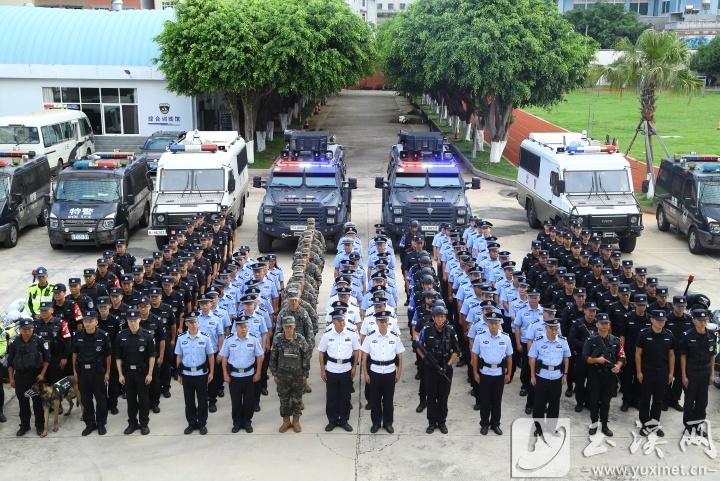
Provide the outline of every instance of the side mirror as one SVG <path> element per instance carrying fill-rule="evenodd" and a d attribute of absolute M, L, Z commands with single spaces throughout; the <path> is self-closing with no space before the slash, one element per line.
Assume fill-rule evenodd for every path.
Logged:
<path fill-rule="evenodd" d="M 375 177 L 375 188 L 379 188 L 380 189 L 384 188 L 384 181 L 383 177 Z"/>
<path fill-rule="evenodd" d="M 476 177 L 472 177 L 471 184 L 471 189 L 477 190 L 480 189 L 480 185 L 481 183 L 480 178 Z"/>
<path fill-rule="evenodd" d="M 563 180 L 558 180 L 556 184 L 556 191 L 558 195 L 564 193 L 565 193 L 565 181 Z"/>
<path fill-rule="evenodd" d="M 235 182 L 235 177 L 231 175 L 228 181 L 228 191 L 229 193 L 233 193 L 235 190 L 236 185 Z"/>
<path fill-rule="evenodd" d="M 133 194 L 128 194 L 127 193 L 126 198 L 127 203 L 132 204 L 133 204 L 135 199 L 135 195 Z"/>
<path fill-rule="evenodd" d="M 649 190 L 649 180 L 645 180 L 642 182 L 641 189 L 642 193 L 643 193 L 647 194 Z"/>
<path fill-rule="evenodd" d="M 358 189 L 357 188 L 357 179 L 352 177 L 348 179 L 348 187 L 352 190 Z"/>
<path fill-rule="evenodd" d="M 262 186 L 262 178 L 259 176 L 254 176 L 253 179 L 253 187 L 256 188 L 261 188 Z"/>
<path fill-rule="evenodd" d="M 21 193 L 13 193 L 11 197 L 14 204 L 20 204 L 23 202 L 24 198 L 23 194 Z"/>

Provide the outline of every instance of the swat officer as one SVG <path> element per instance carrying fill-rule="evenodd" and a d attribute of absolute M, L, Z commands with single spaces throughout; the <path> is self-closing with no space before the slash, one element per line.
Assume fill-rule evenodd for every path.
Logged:
<path fill-rule="evenodd" d="M 610 438 L 613 434 L 608 425 L 609 404 L 616 387 L 617 376 L 625 362 L 625 355 L 619 338 L 610 333 L 610 319 L 607 313 L 599 313 L 596 318 L 597 333 L 588 339 L 585 343 L 582 354 L 581 362 L 586 362 L 589 366 L 589 397 L 591 424 L 589 431 L 591 436 L 597 432 L 597 423 L 599 417 L 602 433 Z"/>
<path fill-rule="evenodd" d="M 153 345 L 155 358 L 155 367 L 152 373 L 152 381 L 150 387 L 150 402 L 151 410 L 156 414 L 160 412 L 159 406 L 161 391 L 160 372 L 163 368 L 165 362 L 166 346 L 166 337 L 165 330 L 161 318 L 151 312 L 151 305 L 150 301 L 146 296 L 139 297 L 137 309 L 140 317 L 140 326 L 145 330 L 151 333 L 155 341 Z"/>
<path fill-rule="evenodd" d="M 99 435 L 106 435 L 107 405 L 107 395 L 106 386 L 109 382 L 112 347 L 108 333 L 97 328 L 97 315 L 95 311 L 86 311 L 83 317 L 83 330 L 75 336 L 73 347 L 73 376 L 79 387 L 83 409 L 83 419 L 86 425 L 81 435 L 86 436 L 96 429 Z"/>
<path fill-rule="evenodd" d="M 126 312 L 119 314 L 111 309 L 111 299 L 107 297 L 103 296 L 97 299 L 98 317 L 98 328 L 108 333 L 111 343 L 114 347 L 118 333 L 125 328 L 126 318 Z M 116 363 L 113 358 L 111 364 L 109 381 L 107 387 L 107 400 L 108 410 L 111 414 L 115 415 L 119 413 L 118 407 L 118 399 L 122 391 L 122 387 L 119 381 L 119 374 Z"/>
<path fill-rule="evenodd" d="M 531 375 L 531 383 L 535 388 L 535 393 L 533 411 L 533 417 L 535 421 L 535 436 L 542 435 L 543 431 L 541 421 L 558 418 L 560 398 L 563 384 L 567 382 L 567 372 L 571 353 L 567 340 L 558 333 L 560 325 L 558 318 L 545 319 L 545 333 L 537 336 L 528 353 Z"/>
<path fill-rule="evenodd" d="M 209 336 L 199 331 L 197 313 L 189 313 L 185 319 L 187 331 L 179 337 L 175 346 L 176 364 L 178 376 L 178 381 L 182 384 L 185 404 L 185 414 L 188 425 L 183 433 L 189 435 L 197 428 L 202 436 L 207 434 L 208 400 L 208 383 L 213 380 L 215 364 L 215 349 Z"/>
<path fill-rule="evenodd" d="M 156 356 L 155 351 L 155 342 L 152 332 L 140 328 L 140 315 L 138 310 L 128 310 L 127 317 L 128 328 L 121 331 L 117 336 L 114 346 L 114 355 L 119 377 L 119 383 L 124 386 L 128 405 L 128 425 L 124 432 L 125 436 L 131 434 L 139 428 L 142 435 L 147 435 L 150 431 L 148 426 L 150 405 L 149 394 L 149 387 L 152 381 Z"/>
<path fill-rule="evenodd" d="M 341 310 L 336 310 L 330 313 L 332 324 L 323 334 L 318 347 L 321 379 L 327 384 L 326 401 L 326 415 L 329 421 L 324 430 L 330 432 L 338 425 L 348 432 L 352 432 L 352 427 L 348 422 L 350 411 L 352 385 L 356 371 L 360 346 L 359 340 L 355 326 L 345 325 L 345 312 Z"/>
<path fill-rule="evenodd" d="M 252 420 L 256 403 L 255 388 L 261 377 L 261 371 L 264 355 L 264 351 L 262 339 L 249 332 L 247 317 L 243 316 L 235 322 L 236 332 L 224 342 L 218 354 L 221 358 L 224 380 L 229 386 L 232 408 L 231 414 L 233 423 L 232 432 L 236 433 L 243 429 L 248 433 L 253 433 Z"/>
<path fill-rule="evenodd" d="M 295 332 L 295 318 L 289 315 L 281 320 L 284 329 L 275 336 L 271 351 L 271 357 L 269 367 L 276 383 L 280 402 L 280 414 L 283 418 L 283 422 L 278 431 L 284 434 L 291 426 L 295 432 L 301 432 L 300 417 L 302 413 L 301 405 L 305 382 L 309 374 L 311 351 L 303 336 Z M 294 417 L 291 423 L 290 416 Z"/>
<path fill-rule="evenodd" d="M 66 322 L 59 319 L 53 315 L 53 307 L 52 302 L 44 301 L 40 303 L 40 317 L 35 323 L 34 332 L 42 338 L 45 348 L 49 351 L 50 359 L 46 377 L 47 382 L 52 384 L 63 378 L 68 358 L 71 354 L 71 335 Z"/>
<path fill-rule="evenodd" d="M 687 300 L 685 296 L 673 296 L 672 303 L 672 311 L 668 314 L 665 328 L 671 332 L 677 343 L 683 337 L 684 333 L 693 328 L 692 316 L 685 311 Z M 683 411 L 683 407 L 679 402 L 683 390 L 682 381 L 680 374 L 680 355 L 675 355 L 675 373 L 678 375 L 668 387 L 665 397 L 664 409 L 669 406 L 681 412 Z"/>
<path fill-rule="evenodd" d="M 15 391 L 20 410 L 20 427 L 15 436 L 22 436 L 30 430 L 31 401 L 25 394 L 35 382 L 44 381 L 50 358 L 50 352 L 45 347 L 42 338 L 33 332 L 33 320 L 29 318 L 22 318 L 19 322 L 20 335 L 13 340 L 8 349 L 7 359 L 8 363 L 8 377 L 10 385 Z M 44 416 L 42 402 L 40 396 L 32 396 L 32 409 L 35 419 L 37 434 L 41 435 L 44 431 Z"/>
<path fill-rule="evenodd" d="M 486 436 L 489 428 L 498 435 L 503 435 L 500 427 L 501 407 L 504 384 L 510 383 L 512 368 L 512 342 L 509 335 L 500 329 L 502 318 L 500 314 L 493 312 L 484 318 L 488 330 L 481 330 L 475 338 L 472 347 L 471 358 L 472 370 L 474 378 L 479 387 L 481 426 L 481 434 Z"/>
<path fill-rule="evenodd" d="M 650 325 L 650 319 L 647 311 L 648 299 L 646 294 L 638 293 L 633 298 L 634 310 L 627 316 L 626 321 L 624 341 L 624 350 L 626 357 L 626 364 L 621 374 L 622 394 L 622 403 L 620 410 L 626 413 L 630 406 L 637 407 L 639 398 L 639 385 L 636 378 L 635 357 L 635 351 L 640 331 Z"/>
<path fill-rule="evenodd" d="M 394 400 L 395 385 L 399 380 L 402 373 L 403 361 L 401 355 L 405 349 L 397 333 L 389 329 L 388 322 L 390 314 L 387 310 L 375 314 L 375 319 L 377 323 L 377 330 L 370 332 L 364 339 L 361 345 L 362 354 L 362 362 L 365 383 L 369 386 L 369 393 L 372 425 L 370 431 L 373 435 L 378 431 L 382 422 L 386 430 L 390 434 L 394 433 L 393 423 L 394 419 Z"/>
<path fill-rule="evenodd" d="M 672 333 L 665 328 L 667 316 L 666 311 L 658 309 L 651 311 L 651 327 L 644 329 L 640 332 L 635 354 L 636 368 L 636 373 L 640 388 L 639 418 L 643 426 L 640 435 L 646 435 L 650 433 L 650 421 L 659 426 L 662 403 L 667 386 L 672 383 L 674 376 L 676 340 Z M 658 437 L 664 437 L 664 432 L 659 428 L 653 430 Z"/>
<path fill-rule="evenodd" d="M 694 328 L 688 331 L 680 338 L 679 347 L 682 382 L 685 389 L 685 401 L 683 419 L 685 430 L 690 434 L 693 428 L 701 430 L 699 422 L 706 419 L 706 409 L 708 401 L 708 385 L 712 384 L 714 376 L 714 360 L 716 353 L 715 337 L 707 330 L 708 312 L 703 309 L 695 309 L 692 313 Z"/>
<path fill-rule="evenodd" d="M 426 326 L 420 334 L 418 345 L 425 364 L 424 372 L 427 395 L 427 416 L 429 424 L 426 433 L 431 434 L 436 427 L 445 435 L 448 431 L 446 424 L 447 412 L 447 402 L 451 387 L 453 367 L 458 358 L 460 350 L 457 336 L 453 327 L 447 323 L 447 309 L 442 306 L 435 306 L 432 310 L 433 324 Z"/>
<path fill-rule="evenodd" d="M 570 344 L 572 347 L 572 353 L 580 359 L 574 365 L 573 379 L 575 383 L 575 395 L 576 401 L 575 412 L 581 412 L 584 408 L 588 400 L 587 371 L 588 364 L 582 361 L 582 354 L 585 343 L 597 330 L 595 322 L 597 314 L 597 306 L 590 305 L 584 309 L 584 317 L 573 324 L 569 334 Z"/>
<path fill-rule="evenodd" d="M 96 273 L 94 268 L 86 268 L 83 273 L 85 281 L 85 284 L 81 286 L 80 293 L 92 299 L 95 304 L 96 304 L 99 297 L 104 296 L 108 296 L 108 292 L 104 284 L 98 283 L 96 280 Z"/>
<path fill-rule="evenodd" d="M 127 252 L 127 243 L 126 239 L 117 239 L 116 242 L 116 252 L 113 258 L 113 262 L 119 266 L 125 274 L 130 274 L 134 265 L 136 261 L 136 258 Z"/>

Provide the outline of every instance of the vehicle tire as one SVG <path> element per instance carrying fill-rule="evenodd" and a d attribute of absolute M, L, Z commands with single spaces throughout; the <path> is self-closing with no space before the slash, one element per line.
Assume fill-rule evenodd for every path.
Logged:
<path fill-rule="evenodd" d="M 53 243 L 51 242 L 50 244 L 52 249 L 54 250 L 58 250 L 63 249 L 63 245 L 61 244 Z"/>
<path fill-rule="evenodd" d="M 656 212 L 656 216 L 657 226 L 659 230 L 664 232 L 669 231 L 670 225 L 665 215 L 663 207 L 658 207 Z"/>
<path fill-rule="evenodd" d="M 534 208 L 534 204 L 532 200 L 528 199 L 526 202 L 526 214 L 528 222 L 530 228 L 535 229 L 540 228 L 542 224 L 537 218 L 537 215 Z"/>
<path fill-rule="evenodd" d="M 144 228 L 149 226 L 150 218 L 150 205 L 146 204 L 144 209 L 143 214 L 139 222 L 139 226 Z"/>
<path fill-rule="evenodd" d="M 155 236 L 156 245 L 158 249 L 162 249 L 167 243 L 168 238 L 166 237 L 168 236 Z"/>
<path fill-rule="evenodd" d="M 47 224 L 47 220 L 49 216 L 49 206 L 45 205 L 42 210 L 40 215 L 38 216 L 37 221 L 38 226 L 44 226 Z"/>
<path fill-rule="evenodd" d="M 633 252 L 636 246 L 637 237 L 633 236 L 628 236 L 626 237 L 621 237 L 619 240 L 619 246 L 620 250 L 624 253 L 629 253 Z"/>
<path fill-rule="evenodd" d="M 130 236 L 130 230 L 128 224 L 124 224 L 122 229 L 119 232 L 115 240 L 121 239 L 125 239 L 126 241 L 126 245 L 129 246 Z"/>
<path fill-rule="evenodd" d="M 258 230 L 257 238 L 258 242 L 258 248 L 259 252 L 264 254 L 272 252 L 272 244 L 273 238 L 262 231 Z"/>
<path fill-rule="evenodd" d="M 241 202 L 241 204 L 240 209 L 236 218 L 237 218 L 237 227 L 239 227 L 243 224 L 244 218 L 245 205 L 246 201 L 244 196 Z"/>
<path fill-rule="evenodd" d="M 699 236 L 697 230 L 693 227 L 691 227 L 688 232 L 687 240 L 688 244 L 689 251 L 693 254 L 699 255 L 703 253 L 704 249 L 700 243 Z"/>
<path fill-rule="evenodd" d="M 16 223 L 12 222 L 10 225 L 7 239 L 5 240 L 3 245 L 6 247 L 11 248 L 15 247 L 17 244 L 19 233 L 18 225 Z"/>

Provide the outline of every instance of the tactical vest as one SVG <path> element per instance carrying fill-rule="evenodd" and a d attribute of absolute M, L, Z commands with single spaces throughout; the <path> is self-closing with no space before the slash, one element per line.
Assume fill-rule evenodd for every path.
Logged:
<path fill-rule="evenodd" d="M 34 335 L 26 344 L 21 337 L 17 337 L 17 350 L 15 354 L 13 366 L 15 370 L 20 371 L 40 369 L 42 367 L 43 357 L 39 345 L 38 338 Z"/>

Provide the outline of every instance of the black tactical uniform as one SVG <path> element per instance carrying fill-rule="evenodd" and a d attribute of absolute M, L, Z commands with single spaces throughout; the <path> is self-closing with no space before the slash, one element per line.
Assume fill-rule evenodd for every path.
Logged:
<path fill-rule="evenodd" d="M 87 296 L 92 299 L 96 305 L 98 297 L 104 296 L 108 296 L 108 292 L 104 284 L 100 284 L 96 280 L 91 287 L 86 284 L 83 285 L 80 290 L 81 294 Z"/>
<path fill-rule="evenodd" d="M 583 351 L 582 362 L 587 363 L 589 358 L 605 357 L 605 364 L 588 364 L 589 390 L 589 398 L 591 423 L 594 424 L 600 421 L 604 432 L 609 432 L 607 425 L 608 424 L 609 404 L 616 387 L 617 375 L 611 371 L 618 361 L 623 362 L 625 357 L 619 338 L 609 333 L 604 337 L 596 333 L 585 344 Z M 601 314 L 598 322 L 605 322 L 609 321 L 606 315 Z M 592 431 L 597 426 L 591 426 Z"/>
<path fill-rule="evenodd" d="M 573 356 L 577 356 L 578 359 L 583 359 L 582 355 L 585 343 L 592 335 L 597 332 L 596 326 L 594 321 L 589 323 L 585 318 L 574 323 L 570 331 L 568 340 Z M 588 401 L 587 370 L 587 363 L 579 361 L 574 363 L 573 381 L 575 386 L 576 412 L 581 412 Z"/>
<path fill-rule="evenodd" d="M 639 385 L 636 374 L 635 351 L 640 332 L 650 326 L 650 319 L 648 313 L 638 314 L 637 309 L 627 314 L 624 335 L 624 349 L 626 356 L 626 364 L 621 374 L 622 394 L 622 403 L 621 410 L 626 412 L 629 406 L 637 407 L 639 400 Z M 634 300 L 637 304 L 637 299 Z"/>
<path fill-rule="evenodd" d="M 140 327 L 150 332 L 153 336 L 155 342 L 154 349 L 154 356 L 159 360 L 160 354 L 160 350 L 165 348 L 165 331 L 161 318 L 152 313 L 150 313 L 147 319 L 141 319 Z M 158 372 L 163 366 L 156 366 L 153 372 L 152 381 L 150 388 L 150 405 L 154 412 L 159 412 L 159 406 L 161 391 L 160 373 Z M 164 358 L 163 363 L 169 361 Z"/>
<path fill-rule="evenodd" d="M 134 334 L 130 329 L 123 329 L 118 335 L 114 345 L 114 354 L 116 359 L 121 362 L 124 384 L 128 405 L 128 427 L 124 433 L 129 434 L 139 427 L 145 435 L 148 427 L 150 403 L 149 396 L 149 385 L 145 384 L 145 379 L 149 372 L 149 367 L 155 356 L 155 343 L 152 333 L 140 327 Z M 137 312 L 132 313 L 137 316 Z"/>
<path fill-rule="evenodd" d="M 171 377 L 171 366 L 174 365 L 174 352 L 171 346 L 172 328 L 176 326 L 176 322 L 172 307 L 169 305 L 161 302 L 158 308 L 151 307 L 151 313 L 158 317 L 161 321 L 165 337 L 165 347 L 164 362 L 158 369 L 158 373 L 161 391 L 165 397 L 170 397 Z"/>
<path fill-rule="evenodd" d="M 12 369 L 15 386 L 15 393 L 19 403 L 20 429 L 17 434 L 22 435 L 30 429 L 31 401 L 25 394 L 32 386 L 43 369 L 44 365 L 50 361 L 50 353 L 44 346 L 44 342 L 40 336 L 33 334 L 26 343 L 20 333 L 9 345 L 7 355 L 8 367 Z M 40 396 L 33 396 L 32 401 L 32 409 L 35 419 L 35 425 L 39 434 L 44 430 L 44 416 L 42 402 Z M 31 319 L 24 319 L 19 322 L 20 327 L 33 325 Z"/>
<path fill-rule="evenodd" d="M 693 424 L 706 419 L 706 411 L 708 400 L 708 390 L 711 367 L 716 354 L 716 347 L 715 338 L 706 330 L 702 333 L 694 328 L 684 333 L 679 342 L 679 354 L 686 359 L 686 372 L 688 383 L 685 393 L 685 398 L 683 420 L 686 429 L 690 430 Z M 694 311 L 693 316 L 702 315 L 701 319 L 707 319 L 707 313 L 697 314 Z"/>
<path fill-rule="evenodd" d="M 641 371 L 643 378 L 640 387 L 641 394 L 639 408 L 639 417 L 644 426 L 651 420 L 659 422 L 663 400 L 668 383 L 669 369 L 669 355 L 675 350 L 676 342 L 675 338 L 669 330 L 663 328 L 660 332 L 656 332 L 651 328 L 644 329 L 640 332 L 636 349 L 641 349 Z M 653 311 L 651 317 L 665 319 L 664 311 Z"/>
<path fill-rule="evenodd" d="M 44 348 L 48 350 L 50 355 L 48 368 L 46 372 L 45 378 L 48 383 L 55 383 L 66 375 L 63 368 L 61 368 L 60 363 L 63 359 L 67 360 L 71 354 L 71 336 L 66 322 L 59 319 L 53 315 L 49 320 L 45 321 L 42 317 L 35 322 L 35 326 L 34 333 L 43 339 Z"/>
<path fill-rule="evenodd" d="M 125 313 L 120 314 L 117 309 L 115 313 L 111 307 L 107 318 L 103 318 L 102 314 L 98 312 L 98 328 L 108 333 L 111 345 L 114 345 L 118 333 L 124 328 L 125 318 Z M 119 377 L 117 367 L 115 363 L 115 358 L 113 357 L 110 367 L 110 375 L 107 387 L 107 402 L 108 410 L 114 414 L 118 414 L 118 399 L 122 392 L 122 387 L 119 382 Z"/>
<path fill-rule="evenodd" d="M 673 407 L 677 410 L 681 411 L 682 407 L 679 403 L 683 390 L 680 367 L 680 355 L 675 356 L 675 378 L 672 384 L 668 385 L 665 398 L 665 405 Z M 685 312 L 679 316 L 673 311 L 668 314 L 665 328 L 669 330 L 678 342 L 688 330 L 694 329 L 691 316 Z M 676 296 L 672 304 L 679 298 L 686 302 L 684 297 Z"/>
<path fill-rule="evenodd" d="M 93 429 L 97 428 L 99 432 L 104 432 L 107 419 L 107 397 L 104 377 L 112 350 L 109 333 L 97 328 L 93 334 L 89 334 L 84 330 L 78 333 L 75 337 L 73 345 L 75 374 L 77 372 L 80 393 L 83 406 L 83 419 L 86 425 L 86 430 L 82 432 L 89 434 Z M 95 315 L 87 312 L 86 317 Z"/>
<path fill-rule="evenodd" d="M 424 369 L 425 377 L 425 386 L 427 394 L 427 417 L 429 426 L 436 426 L 442 430 L 446 429 L 445 424 L 448 410 L 447 403 L 451 387 L 453 369 L 450 363 L 452 358 L 460 353 L 458 338 L 453 327 L 446 322 L 442 329 L 438 329 L 434 323 L 426 327 L 421 333 L 419 342 L 426 352 Z M 435 360 L 437 368 L 432 366 L 431 356 Z"/>
<path fill-rule="evenodd" d="M 131 273 L 136 261 L 136 258 L 127 252 L 123 255 L 115 254 L 113 260 L 114 258 L 114 264 L 120 266 L 124 273 L 127 274 Z"/>

